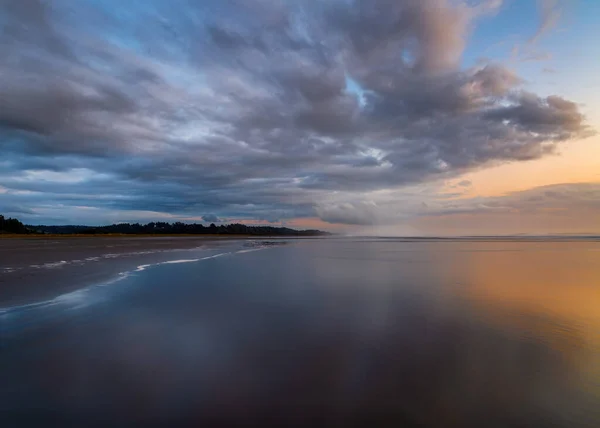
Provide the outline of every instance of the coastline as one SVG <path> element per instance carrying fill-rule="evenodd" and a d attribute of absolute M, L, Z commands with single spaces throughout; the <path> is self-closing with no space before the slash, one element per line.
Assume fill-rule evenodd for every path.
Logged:
<path fill-rule="evenodd" d="M 282 235 L 278 236 L 242 234 L 238 235 L 206 234 L 138 234 L 113 233 L 93 234 L 84 234 L 80 233 L 66 234 L 58 233 L 54 234 L 50 233 L 46 234 L 26 234 L 0 233 L 0 240 L 5 239 L 35 239 L 39 240 L 52 239 L 90 238 L 91 239 L 118 238 L 193 238 L 207 240 L 213 239 L 224 240 L 231 240 L 252 238 L 257 240 L 262 239 L 284 239 L 297 238 L 294 236 L 288 236 Z M 299 236 L 298 238 L 313 238 Z"/>
<path fill-rule="evenodd" d="M 207 255 L 213 250 L 218 252 L 239 242 L 248 241 L 248 237 L 225 238 L 148 236 L 140 237 L 71 237 L 51 238 L 46 236 L 42 239 L 0 239 L 0 308 L 19 306 L 52 299 L 87 286 L 117 279 L 125 272 L 130 272 L 142 265 L 151 265 L 164 263 L 174 260 L 195 258 Z"/>

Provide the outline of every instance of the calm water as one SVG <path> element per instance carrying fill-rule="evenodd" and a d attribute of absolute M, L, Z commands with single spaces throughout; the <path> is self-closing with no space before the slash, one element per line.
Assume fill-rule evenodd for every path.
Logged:
<path fill-rule="evenodd" d="M 231 243 L 231 253 L 217 258 L 205 258 L 218 253 L 202 252 L 191 258 L 199 261 L 143 267 L 122 280 L 104 286 L 90 287 L 41 305 L 5 310 L 0 315 L 0 426 L 66 426 L 197 425 L 276 423 L 282 426 L 526 427 L 600 427 L 600 242 L 452 242 L 412 243 L 393 240 L 315 240 L 241 253 L 241 243 Z"/>

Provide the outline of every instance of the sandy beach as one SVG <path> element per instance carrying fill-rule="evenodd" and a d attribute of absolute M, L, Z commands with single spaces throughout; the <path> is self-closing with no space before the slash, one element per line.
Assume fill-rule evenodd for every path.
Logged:
<path fill-rule="evenodd" d="M 191 251 L 223 247 L 239 239 L 204 237 L 124 237 L 72 237 L 46 238 L 12 238 L 0 239 L 0 308 L 28 303 L 53 297 L 91 283 L 106 281 L 141 264 L 154 263 L 183 256 Z"/>

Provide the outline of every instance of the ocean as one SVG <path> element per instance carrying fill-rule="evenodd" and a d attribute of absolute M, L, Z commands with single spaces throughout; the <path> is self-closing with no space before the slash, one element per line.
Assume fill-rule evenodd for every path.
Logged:
<path fill-rule="evenodd" d="M 21 267 L 22 276 L 45 269 L 72 287 L 65 293 L 13 304 L 0 305 L 0 427 L 55 426 L 251 426 L 552 427 L 600 427 L 600 242 L 581 239 L 503 239 L 425 240 L 366 238 L 334 238 L 266 241 L 235 240 L 162 254 L 158 259 L 128 266 L 109 278 L 82 284 L 69 260 Z M 15 268 L 6 265 L 1 273 L 6 279 Z"/>

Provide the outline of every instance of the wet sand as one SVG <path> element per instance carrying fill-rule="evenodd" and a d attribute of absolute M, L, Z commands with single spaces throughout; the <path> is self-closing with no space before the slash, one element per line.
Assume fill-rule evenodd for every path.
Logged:
<path fill-rule="evenodd" d="M 195 250 L 169 256 L 174 263 L 157 264 L 137 271 L 121 282 L 107 287 L 88 287 L 56 301 L 0 312 L 0 427 L 246 426 L 470 428 L 600 428 L 600 263 L 599 242 L 448 242 L 418 243 L 395 240 L 360 240 L 326 239 L 268 249 L 242 241 L 224 243 L 226 248 Z"/>
<path fill-rule="evenodd" d="M 176 258 L 192 251 L 226 246 L 243 238 L 183 237 L 71 237 L 49 238 L 12 238 L 0 239 L 0 308 L 28 303 L 51 298 L 89 284 L 108 280 L 141 264 L 158 262 Z"/>

